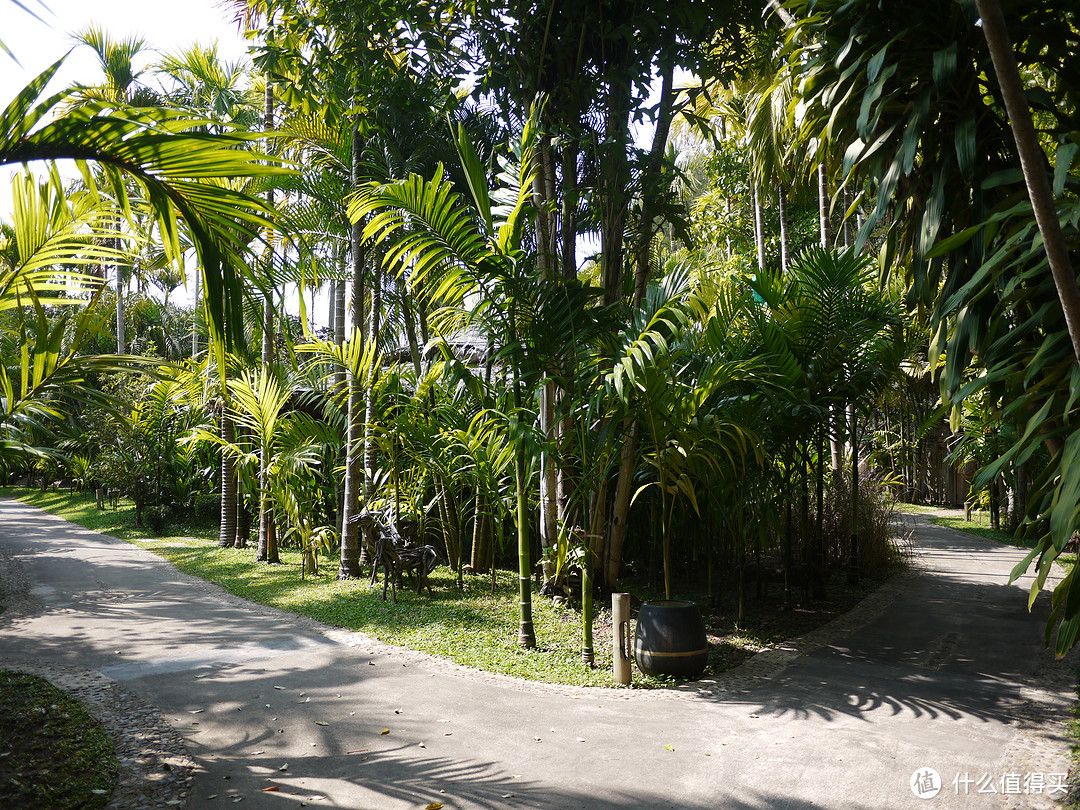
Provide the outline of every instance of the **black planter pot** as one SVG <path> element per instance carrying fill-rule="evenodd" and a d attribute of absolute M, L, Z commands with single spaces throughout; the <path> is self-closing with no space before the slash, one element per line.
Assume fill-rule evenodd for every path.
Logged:
<path fill-rule="evenodd" d="M 643 603 L 638 615 L 634 647 L 635 659 L 640 670 L 650 676 L 663 675 L 692 678 L 700 676 L 707 663 L 707 642 L 705 626 L 699 607 L 695 602 L 676 600 L 658 600 Z"/>

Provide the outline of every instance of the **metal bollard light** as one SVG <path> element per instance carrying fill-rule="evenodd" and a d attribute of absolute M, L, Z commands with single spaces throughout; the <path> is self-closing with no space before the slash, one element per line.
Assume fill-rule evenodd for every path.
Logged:
<path fill-rule="evenodd" d="M 630 610 L 630 595 L 626 593 L 612 593 L 613 663 L 613 674 L 615 682 L 622 685 L 631 685 L 631 665 Z"/>

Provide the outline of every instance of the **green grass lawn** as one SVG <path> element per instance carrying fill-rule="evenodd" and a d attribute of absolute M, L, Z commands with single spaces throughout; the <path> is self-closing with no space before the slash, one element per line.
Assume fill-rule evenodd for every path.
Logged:
<path fill-rule="evenodd" d="M 932 505 L 908 503 L 899 501 L 895 503 L 895 511 L 906 514 L 934 514 L 943 507 Z"/>
<path fill-rule="evenodd" d="M 40 677 L 0 670 L 0 794 L 2 806 L 27 810 L 90 810 L 106 807 L 116 781 L 117 762 L 109 735 L 77 701 L 57 689 Z"/>
<path fill-rule="evenodd" d="M 1005 544 L 1021 547 L 1030 547 L 1032 543 L 1022 538 L 1018 539 L 1005 530 L 991 528 L 990 513 L 979 511 L 972 511 L 970 520 L 965 518 L 962 511 L 956 515 L 932 517 L 931 522 L 937 525 L 962 531 Z"/>
<path fill-rule="evenodd" d="M 538 647 L 528 651 L 517 645 L 518 621 L 516 572 L 499 571 L 493 594 L 490 575 L 466 576 L 461 590 L 451 569 L 439 566 L 429 579 L 433 593 L 418 595 L 408 576 L 394 603 L 381 599 L 382 585 L 370 586 L 368 580 L 337 581 L 337 559 L 321 560 L 322 573 L 302 578 L 300 552 L 283 548 L 280 566 L 256 563 L 253 549 L 218 548 L 216 528 L 181 527 L 158 539 L 134 528 L 134 508 L 98 511 L 92 495 L 21 488 L 0 488 L 0 496 L 16 497 L 88 528 L 126 540 L 164 557 L 182 571 L 217 584 L 239 597 L 306 616 L 336 627 L 363 632 L 385 642 L 440 656 L 467 666 L 533 680 L 574 685 L 614 685 L 611 674 L 611 645 L 610 606 L 599 599 L 594 630 L 595 670 L 581 662 L 582 619 L 579 607 L 557 606 L 534 591 L 533 616 Z M 857 588 L 836 585 L 828 602 L 806 604 L 791 612 L 780 611 L 778 599 L 754 601 L 749 615 L 740 628 L 724 611 L 705 610 L 711 641 L 708 674 L 717 674 L 737 665 L 760 650 L 813 629 L 849 609 L 881 582 L 865 581 Z M 655 687 L 671 681 L 646 677 L 633 668 L 634 687 Z M 632 586 L 635 604 L 658 595 Z"/>

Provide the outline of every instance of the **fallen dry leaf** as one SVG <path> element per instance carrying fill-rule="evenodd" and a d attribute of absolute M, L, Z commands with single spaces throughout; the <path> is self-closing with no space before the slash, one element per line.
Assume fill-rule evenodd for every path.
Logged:
<path fill-rule="evenodd" d="M 425 810 L 441 810 L 445 806 L 439 802 L 433 802 L 426 806 Z"/>
<path fill-rule="evenodd" d="M 399 715 L 403 713 L 403 709 L 402 708 L 398 708 L 394 710 L 394 713 Z"/>
<path fill-rule="evenodd" d="M 666 751 L 674 752 L 675 750 L 673 746 L 669 745 L 665 745 L 664 747 Z"/>
<path fill-rule="evenodd" d="M 380 735 L 386 735 L 390 733 L 390 731 L 387 727 L 380 732 Z"/>
<path fill-rule="evenodd" d="M 279 791 L 279 786 L 275 785 L 262 789 L 262 792 L 272 792 Z"/>
<path fill-rule="evenodd" d="M 278 770 L 281 771 L 287 771 L 288 769 L 288 763 L 286 763 L 281 766 L 280 766 Z"/>
<path fill-rule="evenodd" d="M 418 747 L 422 748 L 426 748 L 426 744 L 424 742 L 420 742 L 419 744 L 418 742 Z"/>
<path fill-rule="evenodd" d="M 323 726 L 328 726 L 328 723 L 324 721 L 314 721 L 316 725 Z"/>

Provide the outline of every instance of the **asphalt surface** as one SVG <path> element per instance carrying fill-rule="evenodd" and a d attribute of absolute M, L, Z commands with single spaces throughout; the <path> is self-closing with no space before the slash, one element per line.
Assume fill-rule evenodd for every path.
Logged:
<path fill-rule="evenodd" d="M 1062 725 L 1075 701 L 1076 663 L 1055 664 L 1041 644 L 1045 597 L 1027 612 L 1027 578 L 1010 587 L 1007 576 L 1024 553 L 917 520 L 917 551 L 912 570 L 893 581 L 871 607 L 816 634 L 819 640 L 710 682 L 675 690 L 635 691 L 546 686 L 480 673 L 241 601 L 184 574 L 148 552 L 10 500 L 0 500 L 0 552 L 24 569 L 41 610 L 0 620 L 0 657 L 96 669 L 159 708 L 184 740 L 198 767 L 189 807 L 263 807 L 416 808 L 439 802 L 447 808 L 980 808 L 1052 806 L 1070 763 Z"/>

